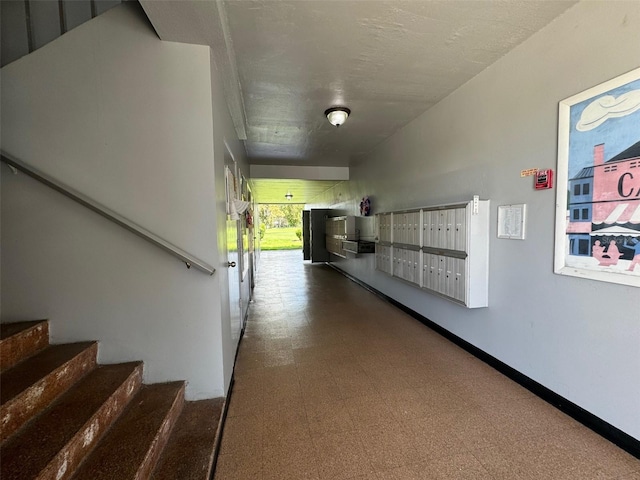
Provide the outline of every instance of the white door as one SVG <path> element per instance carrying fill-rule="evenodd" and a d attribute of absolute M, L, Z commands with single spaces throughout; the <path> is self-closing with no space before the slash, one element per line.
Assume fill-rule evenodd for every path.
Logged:
<path fill-rule="evenodd" d="M 241 244 L 239 245 L 239 238 L 241 242 L 240 220 L 233 220 L 228 214 L 226 224 L 228 277 L 229 297 L 230 319 L 229 317 L 231 335 L 234 347 L 237 348 L 242 330 L 240 292 L 240 260 Z M 236 168 L 235 163 L 228 150 L 225 150 L 225 164 L 227 168 L 227 180 L 228 196 L 232 199 L 236 197 L 239 186 L 237 181 Z"/>

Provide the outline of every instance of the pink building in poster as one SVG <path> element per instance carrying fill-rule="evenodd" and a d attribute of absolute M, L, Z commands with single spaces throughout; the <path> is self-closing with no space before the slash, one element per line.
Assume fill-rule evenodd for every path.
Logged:
<path fill-rule="evenodd" d="M 626 241 L 632 237 L 640 239 L 640 142 L 638 142 L 605 162 L 605 144 L 594 146 L 594 159 L 593 166 L 583 168 L 578 174 L 569 181 L 569 215 L 567 227 L 569 238 L 570 255 L 592 255 L 593 246 L 610 245 L 612 240 L 621 248 L 622 258 L 631 259 L 633 254 L 629 248 L 625 248 Z"/>
<path fill-rule="evenodd" d="M 597 145 L 594 149 L 593 196 L 592 218 L 593 230 L 602 234 L 615 235 L 640 235 L 640 141 L 618 155 L 604 163 L 604 145 Z"/>

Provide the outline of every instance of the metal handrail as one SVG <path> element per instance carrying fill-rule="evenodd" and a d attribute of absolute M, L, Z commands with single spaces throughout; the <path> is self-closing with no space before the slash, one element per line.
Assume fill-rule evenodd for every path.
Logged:
<path fill-rule="evenodd" d="M 216 269 L 203 261 L 149 231 L 88 197 L 31 166 L 4 153 L 0 153 L 1 161 L 37 180 L 91 210 L 162 249 L 184 262 L 188 268 L 194 267 L 212 276 Z"/>

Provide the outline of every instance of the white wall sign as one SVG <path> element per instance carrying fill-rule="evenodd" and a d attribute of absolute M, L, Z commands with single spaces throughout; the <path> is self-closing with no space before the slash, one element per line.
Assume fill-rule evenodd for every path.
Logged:
<path fill-rule="evenodd" d="M 521 240 L 525 239 L 525 230 L 526 204 L 516 204 L 514 205 L 506 205 L 498 207 L 498 230 L 497 234 L 498 238 L 515 239 Z"/>

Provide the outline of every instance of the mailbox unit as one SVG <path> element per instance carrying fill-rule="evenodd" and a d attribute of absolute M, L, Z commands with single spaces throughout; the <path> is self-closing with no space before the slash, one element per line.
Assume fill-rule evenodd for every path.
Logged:
<path fill-rule="evenodd" d="M 374 253 L 374 241 L 376 233 L 374 217 L 341 216 L 335 217 L 327 217 L 325 221 L 326 243 L 327 250 L 332 254 L 346 258 L 348 252 L 354 255 L 369 253 Z"/>
<path fill-rule="evenodd" d="M 376 269 L 388 274 L 392 274 L 392 264 L 391 247 L 392 246 L 380 243 L 377 243 L 375 249 L 375 257 Z"/>
<path fill-rule="evenodd" d="M 354 241 L 358 241 L 355 218 L 354 216 L 340 216 L 336 217 L 328 217 L 325 221 L 326 245 L 327 250 L 332 254 L 345 258 L 346 258 L 346 251 L 343 245 L 343 241 L 347 240 Z"/>
<path fill-rule="evenodd" d="M 489 201 L 476 198 L 472 201 L 458 204 L 441 205 L 411 210 L 376 214 L 377 235 L 376 254 L 376 269 L 446 298 L 469 308 L 488 307 Z"/>

